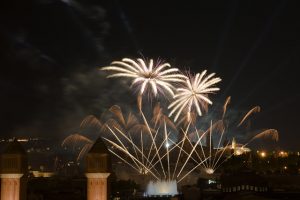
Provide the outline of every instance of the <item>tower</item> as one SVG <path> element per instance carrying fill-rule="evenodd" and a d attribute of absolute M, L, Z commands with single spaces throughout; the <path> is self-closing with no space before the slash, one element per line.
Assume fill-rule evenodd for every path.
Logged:
<path fill-rule="evenodd" d="M 1 190 L 1 200 L 26 200 L 26 186 L 27 176 L 26 178 L 27 172 L 27 158 L 26 153 L 21 144 L 15 139 L 11 142 L 10 142 L 0 157 L 0 162 Z"/>
<path fill-rule="evenodd" d="M 111 168 L 111 161 L 110 154 L 106 146 L 102 140 L 101 138 L 98 138 L 88 153 L 86 157 L 86 166 L 87 188 L 87 200 L 107 200 L 107 195 L 108 191 L 107 184 L 107 179 L 110 174 Z"/>

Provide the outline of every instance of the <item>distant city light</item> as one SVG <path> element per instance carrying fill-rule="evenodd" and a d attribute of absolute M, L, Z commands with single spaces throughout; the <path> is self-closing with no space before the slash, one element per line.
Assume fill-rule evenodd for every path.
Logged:
<path fill-rule="evenodd" d="M 263 158 L 266 157 L 266 152 L 260 152 L 260 156 Z"/>
<path fill-rule="evenodd" d="M 279 154 L 280 157 L 287 157 L 288 156 L 288 152 L 280 151 Z"/>
<path fill-rule="evenodd" d="M 21 138 L 16 140 L 19 142 L 28 142 L 29 140 L 25 138 Z"/>

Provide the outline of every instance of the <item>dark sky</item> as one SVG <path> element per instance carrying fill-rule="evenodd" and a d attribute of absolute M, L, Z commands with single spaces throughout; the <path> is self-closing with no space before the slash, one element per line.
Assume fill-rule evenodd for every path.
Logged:
<path fill-rule="evenodd" d="M 2 4 L 0 12 L 0 63 L 1 67 L 0 80 L 1 97 L 0 104 L 1 132 L 2 136 L 27 135 L 61 138 L 77 130 L 80 119 L 89 114 L 98 115 L 113 102 L 117 104 L 133 104 L 134 98 L 123 84 L 115 80 L 106 80 L 96 67 L 108 65 L 112 60 L 128 57 L 134 58 L 140 56 L 164 59 L 176 67 L 196 73 L 206 69 L 210 72 L 215 72 L 222 78 L 221 91 L 212 97 L 215 102 L 223 102 L 227 96 L 232 96 L 231 109 L 243 112 L 257 105 L 261 105 L 262 111 L 255 116 L 254 128 L 276 128 L 280 134 L 279 147 L 295 150 L 299 150 L 300 135 L 297 124 L 298 120 L 300 93 L 298 75 L 300 48 L 299 14 L 297 1 L 204 1 L 197 4 L 185 0 L 178 3 L 171 1 L 111 1 L 33 0 L 29 1 L 13 0 Z"/>

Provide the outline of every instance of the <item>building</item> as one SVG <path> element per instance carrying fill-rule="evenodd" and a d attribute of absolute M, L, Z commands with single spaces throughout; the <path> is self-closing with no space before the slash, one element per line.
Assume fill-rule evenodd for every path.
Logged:
<path fill-rule="evenodd" d="M 15 139 L 8 144 L 4 151 L 1 155 L 0 159 L 1 189 L 1 200 L 26 200 L 27 172 L 27 157 L 26 152 L 20 143 Z"/>
<path fill-rule="evenodd" d="M 27 192 L 26 186 L 27 186 L 28 171 L 27 154 L 21 144 L 15 139 L 11 142 L 9 142 L 7 146 L 1 155 L 0 160 L 1 188 L 1 200 L 26 200 Z M 86 188 L 87 196 L 86 194 L 88 200 L 108 200 L 108 188 L 107 179 L 111 172 L 111 166 L 110 155 L 108 150 L 100 137 L 94 144 L 89 152 L 86 157 Z M 43 199 L 42 197 L 38 199 Z"/>

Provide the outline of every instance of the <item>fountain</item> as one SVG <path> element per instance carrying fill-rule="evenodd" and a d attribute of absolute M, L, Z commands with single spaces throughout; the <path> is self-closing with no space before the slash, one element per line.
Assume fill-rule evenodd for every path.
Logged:
<path fill-rule="evenodd" d="M 158 181 L 154 181 L 156 182 L 150 181 L 147 186 L 146 196 L 174 196 L 178 194 L 177 188 L 177 184 L 175 180 L 168 181 L 164 181 L 160 180 Z"/>

